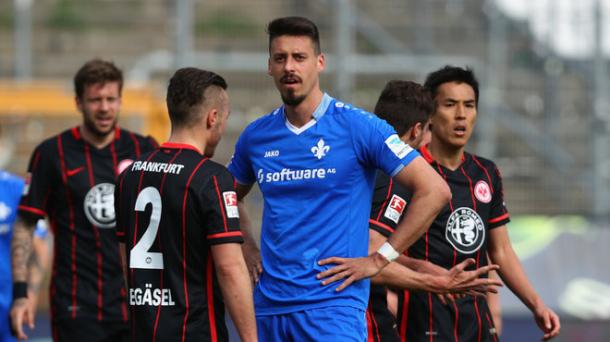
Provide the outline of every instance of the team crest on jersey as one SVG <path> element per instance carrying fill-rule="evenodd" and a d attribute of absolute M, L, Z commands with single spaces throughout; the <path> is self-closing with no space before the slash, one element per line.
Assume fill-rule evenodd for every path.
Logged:
<path fill-rule="evenodd" d="M 482 245 L 485 239 L 485 227 L 483 221 L 476 211 L 467 207 L 460 207 L 451 214 L 447 222 L 446 231 L 445 235 L 448 242 L 458 251 L 465 254 L 471 254 L 477 251 Z"/>
<path fill-rule="evenodd" d="M 397 224 L 406 206 L 406 201 L 398 195 L 394 194 L 391 199 L 389 204 L 385 211 L 384 216 Z"/>
<path fill-rule="evenodd" d="M 114 185 L 110 183 L 100 183 L 91 188 L 87 193 L 84 199 L 84 211 L 86 216 L 90 223 L 100 228 L 115 228 L 114 193 Z"/>
<path fill-rule="evenodd" d="M 311 148 L 311 151 L 314 155 L 316 157 L 321 160 L 329 151 L 331 146 L 325 145 L 325 141 L 321 138 L 320 139 L 317 144 L 317 145 Z"/>
<path fill-rule="evenodd" d="M 131 159 L 125 159 L 118 163 L 117 169 L 117 173 L 120 174 L 131 165 L 134 161 Z"/>
<path fill-rule="evenodd" d="M 0 202 L 0 221 L 3 221 L 7 219 L 11 213 L 12 211 L 10 207 L 3 202 Z"/>
<path fill-rule="evenodd" d="M 485 181 L 481 180 L 476 183 L 476 184 L 474 188 L 474 192 L 475 196 L 480 202 L 484 203 L 488 203 L 491 201 L 492 197 L 491 191 L 489 186 Z"/>
<path fill-rule="evenodd" d="M 223 196 L 225 208 L 226 209 L 227 217 L 232 218 L 239 218 L 239 216 L 237 204 L 237 199 L 236 192 L 232 191 L 227 191 L 229 192 L 223 192 Z"/>

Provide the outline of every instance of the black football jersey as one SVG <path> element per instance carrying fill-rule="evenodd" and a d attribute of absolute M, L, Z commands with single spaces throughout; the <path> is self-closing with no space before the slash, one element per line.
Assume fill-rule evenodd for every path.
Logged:
<path fill-rule="evenodd" d="M 422 155 L 445 180 L 451 189 L 452 199 L 436 218 L 426 233 L 407 250 L 406 254 L 412 257 L 429 261 L 448 269 L 468 258 L 475 258 L 477 268 L 487 265 L 486 253 L 489 230 L 509 223 L 509 215 L 504 202 L 501 176 L 494 163 L 486 159 L 464 152 L 461 165 L 455 170 L 447 169 L 435 161 L 425 146 L 420 149 Z M 493 340 L 497 338 L 485 299 L 470 296 L 457 300 L 455 304 L 444 305 L 438 299 L 436 295 L 422 291 L 406 291 L 399 294 L 399 307 L 397 321 L 398 330 L 402 338 L 411 341 L 436 341 L 455 340 L 474 341 Z M 409 191 L 387 179 L 387 187 L 377 186 L 373 207 L 378 207 L 376 219 L 371 218 L 371 228 L 381 232 L 394 230 L 411 198 Z"/>
<path fill-rule="evenodd" d="M 388 238 L 394 231 L 406 207 L 406 198 L 411 195 L 401 186 L 385 173 L 377 171 L 375 187 L 369 222 L 369 228 Z M 387 287 L 382 285 L 371 284 L 369 303 L 367 308 L 368 342 L 391 342 L 400 341 L 397 329 L 395 318 L 390 312 L 387 307 Z"/>
<path fill-rule="evenodd" d="M 98 149 L 81 138 L 78 126 L 46 140 L 37 146 L 31 157 L 24 192 L 19 208 L 20 215 L 26 215 L 36 218 L 48 217 L 54 234 L 54 255 L 50 291 L 52 320 L 91 318 L 101 321 L 127 321 L 126 293 L 122 277 L 117 239 L 115 233 L 114 186 L 121 169 L 146 152 L 153 150 L 156 146 L 156 141 L 116 127 L 113 141 L 102 149 Z"/>
<path fill-rule="evenodd" d="M 210 160 L 190 145 L 165 143 L 160 148 L 137 160 L 122 174 L 116 191 L 117 237 L 126 244 L 128 271 L 128 295 L 132 318 L 132 340 L 139 341 L 223 341 L 228 339 L 224 319 L 224 306 L 221 292 L 216 277 L 210 246 L 216 244 L 244 242 L 240 230 L 234 179 L 225 167 Z"/>

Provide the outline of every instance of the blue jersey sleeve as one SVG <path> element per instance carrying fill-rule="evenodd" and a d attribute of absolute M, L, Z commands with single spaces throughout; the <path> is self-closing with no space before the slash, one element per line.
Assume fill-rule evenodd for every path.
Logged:
<path fill-rule="evenodd" d="M 235 146 L 235 150 L 227 168 L 239 184 L 253 184 L 256 180 L 250 160 L 248 150 L 248 145 L 247 141 L 248 137 L 248 128 L 246 128 L 237 141 Z"/>
<path fill-rule="evenodd" d="M 393 177 L 419 155 L 419 153 L 401 140 L 392 127 L 384 121 L 372 114 L 366 112 L 361 115 L 357 115 L 352 125 L 352 135 L 356 152 L 361 162 L 366 165 L 382 170 L 387 174 Z"/>

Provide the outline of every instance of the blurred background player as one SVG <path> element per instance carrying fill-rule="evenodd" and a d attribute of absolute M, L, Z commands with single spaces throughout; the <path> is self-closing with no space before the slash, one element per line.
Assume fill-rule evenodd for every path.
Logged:
<path fill-rule="evenodd" d="M 75 104 L 82 116 L 82 123 L 42 142 L 32 154 L 28 170 L 30 182 L 20 203 L 11 246 L 14 288 L 11 312 L 12 326 L 18 338 L 27 338 L 21 324 L 32 324 L 31 308 L 27 304 L 27 264 L 32 248 L 32 233 L 37 219 L 48 217 L 54 233 L 54 257 L 50 294 L 52 332 L 54 341 L 118 341 L 128 339 L 126 296 L 119 258 L 118 243 L 115 232 L 114 184 L 122 168 L 143 153 L 153 149 L 157 145 L 154 141 L 118 127 L 117 123 L 121 106 L 122 72 L 111 62 L 96 59 L 86 62 L 74 76 Z"/>
<path fill-rule="evenodd" d="M 14 222 L 16 218 L 18 204 L 23 192 L 24 179 L 0 169 L 0 319 L 2 323 L 0 327 L 0 341 L 15 341 L 15 337 L 11 336 L 9 316 L 9 310 L 12 297 L 12 281 L 10 247 Z M 44 220 L 39 220 L 34 233 L 33 248 L 28 265 L 28 285 L 27 292 L 31 315 L 34 322 L 38 299 L 38 295 L 49 263 L 48 231 Z"/>
<path fill-rule="evenodd" d="M 398 289 L 417 289 L 440 293 L 447 292 L 458 292 L 477 288 L 481 292 L 495 291 L 494 286 L 499 283 L 490 283 L 485 279 L 477 279 L 481 276 L 497 266 L 487 266 L 475 271 L 463 271 L 474 260 L 468 259 L 449 270 L 438 271 L 439 267 L 432 265 L 420 267 L 418 273 L 400 264 L 404 257 L 400 257 L 397 262 L 389 265 L 373 278 L 367 313 L 368 341 L 379 342 L 400 341 L 396 326 L 396 295 L 387 289 L 386 284 Z M 430 140 L 429 125 L 429 116 L 434 110 L 434 102 L 429 93 L 419 83 L 395 80 L 387 83 L 380 95 L 374 110 L 375 114 L 390 124 L 404 142 L 417 149 Z M 405 199 L 410 192 L 384 173 L 378 171 L 371 211 L 369 237 L 369 252 L 373 252 L 382 245 L 395 229 L 401 219 L 407 204 Z"/>
<path fill-rule="evenodd" d="M 128 281 L 132 324 L 131 335 L 133 341 L 228 341 L 228 335 L 224 320 L 225 303 L 242 341 L 257 341 L 256 328 L 250 282 L 240 245 L 243 241 L 240 229 L 234 179 L 225 167 L 210 160 L 223 134 L 229 113 L 229 101 L 226 82 L 222 77 L 214 73 L 194 68 L 184 68 L 177 71 L 170 80 L 167 92 L 167 103 L 172 129 L 170 139 L 156 150 L 141 157 L 122 175 L 116 193 L 117 230 Z"/>
<path fill-rule="evenodd" d="M 425 86 L 431 93 L 435 101 L 435 110 L 430 119 L 432 136 L 429 144 L 421 148 L 422 155 L 445 179 L 451 188 L 453 196 L 448 206 L 441 212 L 425 235 L 408 250 L 409 257 L 432 262 L 448 269 L 468 258 L 475 258 L 477 267 L 486 265 L 488 260 L 500 266 L 498 272 L 503 281 L 532 312 L 538 325 L 544 333 L 543 339 L 549 339 L 557 335 L 560 327 L 558 316 L 543 303 L 530 284 L 514 251 L 509 240 L 506 225 L 509 221 L 509 215 L 503 200 L 502 182 L 499 171 L 493 162 L 463 151 L 473 131 L 477 116 L 478 94 L 478 83 L 472 70 L 447 66 L 428 75 Z M 419 291 L 407 291 L 404 296 L 399 314 L 399 331 L 402 337 L 410 341 L 451 340 L 455 339 L 471 341 L 496 341 L 497 336 L 485 296 L 466 296 L 446 305 L 438 298 L 429 292 Z"/>
<path fill-rule="evenodd" d="M 286 17 L 273 20 L 268 24 L 269 42 L 268 70 L 280 94 L 284 105 L 250 124 L 238 139 L 229 169 L 236 179 L 238 199 L 242 199 L 257 181 L 265 202 L 261 241 L 263 271 L 255 290 L 255 300 L 259 338 L 263 341 L 337 341 L 362 341 L 366 336 L 365 312 L 368 300 L 369 280 L 355 281 L 374 275 L 399 255 L 395 249 L 402 250 L 415 240 L 448 199 L 448 189 L 442 180 L 415 151 L 401 141 L 389 125 L 371 114 L 334 99 L 320 90 L 319 77 L 325 66 L 325 58 L 320 49 L 318 29 L 314 23 L 303 17 Z M 380 168 L 417 193 L 412 203 L 415 214 L 407 215 L 405 222 L 379 251 L 367 257 L 367 224 L 376 168 Z M 319 285 L 322 278 L 324 285 L 346 278 L 338 287 Z M 329 270 L 324 264 L 338 264 Z"/>

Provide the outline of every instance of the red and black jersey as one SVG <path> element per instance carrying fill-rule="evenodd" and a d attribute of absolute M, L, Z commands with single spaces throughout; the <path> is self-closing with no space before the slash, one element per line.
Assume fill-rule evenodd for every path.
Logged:
<path fill-rule="evenodd" d="M 113 203 L 114 186 L 121 168 L 142 154 L 156 148 L 156 142 L 151 138 L 146 138 L 126 130 L 116 128 L 113 141 L 100 150 L 82 139 L 78 126 L 46 140 L 37 146 L 31 157 L 26 184 L 18 213 L 36 218 L 48 217 L 55 237 L 54 254 L 50 293 L 52 321 L 67 319 L 90 318 L 100 321 L 127 321 L 126 294 L 122 277 L 118 246 L 115 231 L 115 215 Z"/>
<path fill-rule="evenodd" d="M 214 267 L 210 246 L 216 244 L 244 242 L 240 230 L 234 179 L 225 167 L 210 160 L 190 145 L 165 143 L 158 149 L 137 160 L 122 174 L 116 191 L 117 237 L 126 244 L 128 268 L 129 300 L 132 316 L 132 340 L 140 341 L 226 341 L 228 337 L 224 319 L 224 306 Z"/>
<path fill-rule="evenodd" d="M 406 207 L 406 199 L 412 195 L 404 188 L 395 182 L 386 174 L 382 172 L 377 172 L 375 188 L 373 196 L 373 200 L 369 222 L 369 228 L 388 238 L 394 231 Z M 382 285 L 371 284 L 371 288 L 367 313 L 368 342 L 389 342 L 400 341 L 395 318 L 387 307 L 387 287 Z"/>
<path fill-rule="evenodd" d="M 494 163 L 486 159 L 464 152 L 461 165 L 455 170 L 447 169 L 434 160 L 425 146 L 419 151 L 430 164 L 447 182 L 452 192 L 452 200 L 438 215 L 426 233 L 408 249 L 407 254 L 412 257 L 429 261 L 447 269 L 468 258 L 475 258 L 477 268 L 487 265 L 486 254 L 489 230 L 509 223 L 509 215 L 504 203 L 501 175 Z M 397 321 L 398 329 L 402 339 L 409 341 L 493 341 L 497 339 L 487 304 L 485 299 L 470 296 L 457 300 L 455 304 L 444 305 L 438 299 L 436 295 L 422 291 L 406 291 L 399 294 L 399 307 Z M 378 187 L 380 194 L 385 192 L 385 197 L 375 197 L 375 201 L 383 203 L 377 221 L 371 221 L 371 227 L 377 227 L 377 231 L 394 229 L 397 223 L 393 218 L 404 209 L 403 202 L 406 207 L 411 197 L 408 191 L 390 180 L 386 188 Z"/>

